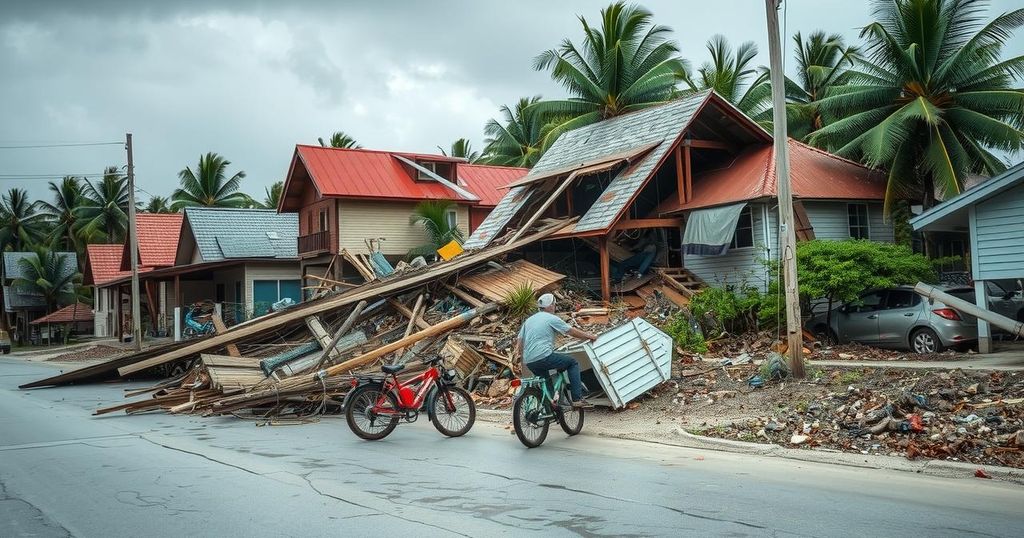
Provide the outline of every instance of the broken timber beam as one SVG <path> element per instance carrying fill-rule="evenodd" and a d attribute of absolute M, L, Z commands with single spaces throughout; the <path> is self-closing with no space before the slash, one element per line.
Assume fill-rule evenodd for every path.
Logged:
<path fill-rule="evenodd" d="M 222 333 L 227 331 L 227 328 L 220 314 L 215 312 L 211 317 L 216 333 Z M 224 347 L 229 356 L 236 357 L 240 357 L 241 355 L 240 351 L 235 344 L 228 344 Z"/>
<path fill-rule="evenodd" d="M 231 343 L 276 329 L 286 324 L 299 321 L 308 316 L 337 309 L 365 299 L 372 299 L 390 295 L 428 283 L 475 266 L 554 234 L 573 223 L 577 219 L 568 219 L 556 223 L 524 238 L 474 252 L 468 252 L 448 262 L 417 271 L 406 273 L 397 277 L 365 284 L 334 296 L 296 306 L 231 328 L 223 334 L 215 335 L 171 349 L 164 353 L 154 349 L 146 351 L 155 353 L 145 360 L 132 362 L 117 369 L 119 375 L 123 376 L 169 362 L 219 348 Z"/>

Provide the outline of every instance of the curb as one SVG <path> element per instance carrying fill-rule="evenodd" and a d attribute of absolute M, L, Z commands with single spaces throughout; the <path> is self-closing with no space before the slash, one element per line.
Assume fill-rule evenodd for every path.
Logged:
<path fill-rule="evenodd" d="M 869 469 L 901 471 L 944 478 L 974 478 L 975 471 L 980 468 L 994 479 L 1024 486 L 1024 469 L 939 460 L 914 460 L 884 455 L 868 456 L 826 449 L 810 449 L 790 448 L 775 444 L 754 443 L 696 435 L 677 427 L 673 432 L 674 436 L 665 438 L 648 438 L 626 434 L 598 433 L 599 436 L 632 441 L 647 442 L 664 445 L 696 449 L 717 450 L 761 457 L 774 457 L 800 461 Z M 488 422 L 511 423 L 511 410 L 477 409 L 477 418 Z"/>

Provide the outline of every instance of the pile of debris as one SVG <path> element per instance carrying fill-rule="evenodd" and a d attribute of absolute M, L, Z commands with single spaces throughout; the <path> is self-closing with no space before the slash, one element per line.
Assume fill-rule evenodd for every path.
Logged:
<path fill-rule="evenodd" d="M 952 370 L 934 371 L 899 368 L 811 369 L 808 381 L 777 380 L 762 388 L 750 388 L 750 378 L 763 372 L 764 366 L 752 364 L 713 366 L 714 370 L 681 382 L 673 402 L 686 415 L 720 416 L 732 412 L 731 422 L 703 423 L 692 429 L 708 436 L 789 446 L 819 447 L 865 454 L 900 455 L 911 459 L 922 457 L 1024 468 L 1024 375 L 1017 372 Z"/>

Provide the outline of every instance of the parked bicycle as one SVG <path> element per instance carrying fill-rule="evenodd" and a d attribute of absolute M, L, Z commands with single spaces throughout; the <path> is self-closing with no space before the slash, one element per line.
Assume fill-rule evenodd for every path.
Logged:
<path fill-rule="evenodd" d="M 215 333 L 215 327 L 209 313 L 201 313 L 200 310 L 203 305 L 199 303 L 195 303 L 189 306 L 189 310 L 185 313 L 184 322 L 185 326 L 183 330 L 183 335 L 185 339 L 190 339 Z M 205 318 L 205 321 L 200 321 L 196 318 Z"/>
<path fill-rule="evenodd" d="M 384 376 L 360 376 L 353 380 L 353 387 L 346 397 L 344 404 L 347 423 L 354 434 L 366 440 L 379 440 L 390 434 L 403 418 L 407 423 L 415 422 L 422 411 L 426 410 L 430 420 L 438 431 L 449 437 L 458 437 L 467 433 L 474 425 L 476 412 L 475 405 L 468 391 L 456 386 L 455 371 L 439 368 L 443 358 L 433 357 L 423 362 L 429 365 L 426 371 L 403 383 L 398 380 L 397 374 L 405 368 L 404 364 L 383 365 L 381 369 Z"/>
<path fill-rule="evenodd" d="M 545 441 L 551 421 L 557 421 L 565 433 L 572 437 L 582 430 L 584 422 L 584 409 L 572 407 L 567 373 L 563 371 L 548 378 L 540 377 L 524 378 L 513 405 L 513 422 L 516 435 L 523 444 L 529 448 L 534 448 L 539 446 Z"/>

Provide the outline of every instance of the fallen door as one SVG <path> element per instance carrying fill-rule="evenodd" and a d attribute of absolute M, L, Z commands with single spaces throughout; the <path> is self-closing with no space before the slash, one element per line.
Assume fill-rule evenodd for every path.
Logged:
<path fill-rule="evenodd" d="M 564 350 L 578 359 L 583 371 L 591 370 L 607 396 L 608 402 L 612 408 L 619 409 L 656 386 L 670 379 L 673 347 L 671 337 L 643 319 L 636 318 L 628 322 L 600 334 L 597 341 L 571 345 Z"/>

